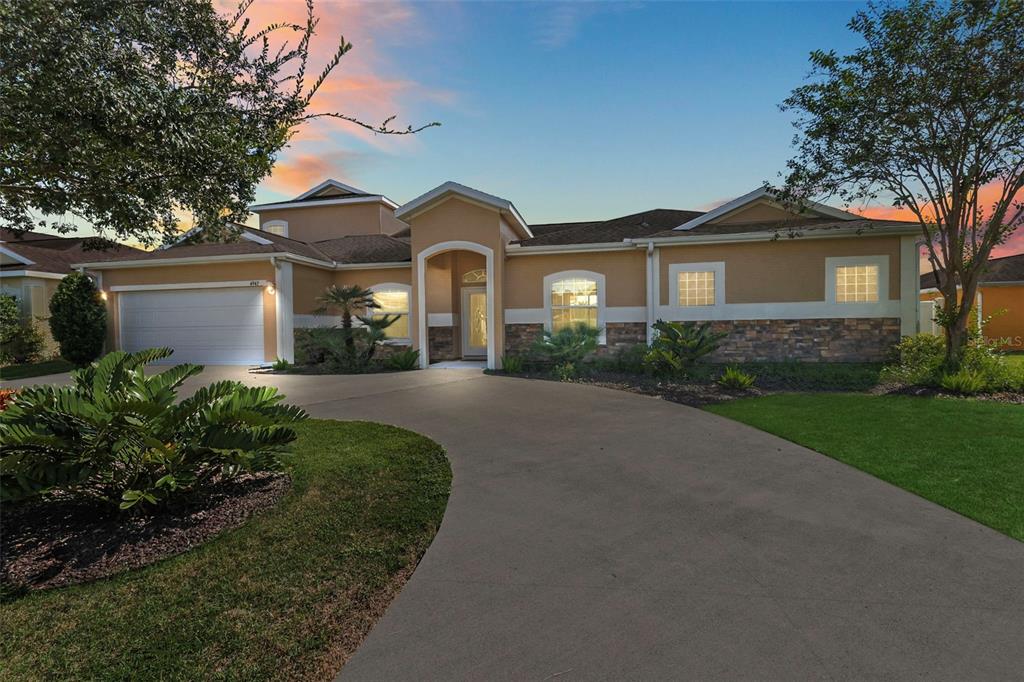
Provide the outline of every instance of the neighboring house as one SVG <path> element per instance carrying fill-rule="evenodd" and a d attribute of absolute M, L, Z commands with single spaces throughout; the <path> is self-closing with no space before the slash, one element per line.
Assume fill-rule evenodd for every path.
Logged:
<path fill-rule="evenodd" d="M 768 190 L 758 189 L 709 212 L 657 209 L 605 221 L 529 225 L 510 201 L 450 181 L 399 207 L 386 197 L 329 180 L 290 201 L 253 206 L 261 228 L 245 228 L 236 242 L 185 244 L 109 262 L 85 261 L 79 264 L 101 274 L 112 318 L 112 343 L 127 350 L 167 344 L 177 349 L 175 360 L 246 364 L 293 358 L 294 329 L 338 322 L 316 314 L 317 298 L 328 285 L 358 284 L 373 290 L 381 307 L 374 312 L 402 316 L 389 330 L 391 342 L 421 349 L 421 362 L 477 357 L 498 368 L 503 354 L 523 352 L 543 331 L 582 321 L 602 329 L 602 349 L 649 341 L 655 320 L 710 320 L 728 335 L 715 357 L 725 360 L 879 361 L 902 335 L 916 334 L 918 315 L 917 226 L 911 223 L 872 220 L 816 203 L 797 215 L 774 201 Z"/>
<path fill-rule="evenodd" d="M 17 297 L 23 316 L 37 321 L 46 341 L 45 353 L 53 352 L 55 347 L 46 321 L 49 317 L 49 302 L 60 280 L 74 269 L 73 264 L 84 260 L 117 258 L 132 253 L 142 253 L 128 246 L 115 246 L 103 249 L 92 249 L 95 239 L 84 237 L 62 237 L 36 232 L 17 233 L 5 228 L 0 228 L 0 292 Z"/>
<path fill-rule="evenodd" d="M 990 319 L 983 327 L 984 336 L 991 341 L 997 342 L 1003 349 L 1024 351 L 1024 253 L 989 260 L 986 271 L 981 278 L 975 303 L 975 310 L 979 320 Z M 921 276 L 921 330 L 939 335 L 942 331 L 933 320 L 935 307 L 942 298 L 937 286 L 935 273 L 927 273 Z"/>

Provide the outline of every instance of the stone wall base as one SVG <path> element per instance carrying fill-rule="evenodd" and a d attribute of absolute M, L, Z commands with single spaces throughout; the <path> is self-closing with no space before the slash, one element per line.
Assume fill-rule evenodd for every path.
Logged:
<path fill-rule="evenodd" d="M 874 362 L 886 360 L 892 347 L 900 341 L 900 318 L 867 318 L 863 319 L 829 318 L 831 319 L 714 321 L 711 328 L 727 334 L 710 358 L 714 362 L 800 361 L 813 362 Z M 613 353 L 619 348 L 646 343 L 646 323 L 611 323 L 606 326 L 607 343 L 599 348 L 598 355 Z M 506 324 L 505 329 L 506 352 L 511 355 L 527 354 L 535 339 L 541 336 L 544 325 L 537 323 L 524 324 Z"/>
<path fill-rule="evenodd" d="M 452 326 L 446 326 L 442 327 L 428 327 L 429 362 L 447 361 L 459 359 L 455 346 L 456 331 L 458 327 Z"/>

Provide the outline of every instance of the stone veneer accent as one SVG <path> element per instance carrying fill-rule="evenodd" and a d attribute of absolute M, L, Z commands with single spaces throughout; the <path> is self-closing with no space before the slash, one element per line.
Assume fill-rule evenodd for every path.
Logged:
<path fill-rule="evenodd" d="M 893 346 L 899 342 L 901 329 L 899 318 L 830 318 L 832 319 L 715 321 L 712 326 L 715 331 L 728 333 L 710 359 L 722 362 L 741 362 L 794 360 L 798 361 L 865 362 L 885 360 Z M 599 354 L 610 353 L 620 347 L 646 342 L 646 323 L 609 323 L 606 327 L 607 344 L 599 349 Z M 542 332 L 542 323 L 506 324 L 505 329 L 506 352 L 513 355 L 525 353 Z"/>
<path fill-rule="evenodd" d="M 729 334 L 720 343 L 719 347 L 710 357 L 714 361 L 754 362 L 758 361 L 865 362 L 885 360 L 891 349 L 901 338 L 900 318 L 831 318 L 829 319 L 716 321 L 712 326 L 715 331 Z"/>
<path fill-rule="evenodd" d="M 443 327 L 428 327 L 429 358 L 430 362 L 445 361 L 458 359 L 455 348 L 455 341 L 456 327 L 452 326 L 445 326 Z"/>

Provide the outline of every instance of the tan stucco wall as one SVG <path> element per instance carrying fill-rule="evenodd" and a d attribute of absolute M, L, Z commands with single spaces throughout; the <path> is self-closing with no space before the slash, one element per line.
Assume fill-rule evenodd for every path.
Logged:
<path fill-rule="evenodd" d="M 303 241 L 319 241 L 349 235 L 378 234 L 382 232 L 382 209 L 387 209 L 379 203 L 341 204 L 301 208 L 291 208 L 260 211 L 259 222 L 261 226 L 272 220 L 284 220 L 288 222 L 288 237 Z M 390 220 L 386 232 L 396 231 Z"/>
<path fill-rule="evenodd" d="M 293 264 L 293 310 L 295 314 L 314 314 L 319 304 L 317 300 L 329 286 L 335 283 L 335 271 Z"/>
<path fill-rule="evenodd" d="M 384 283 L 412 284 L 411 267 L 399 267 L 395 268 L 373 269 L 343 270 L 334 273 L 334 283 L 340 286 L 345 286 L 357 284 L 365 288 Z"/>
<path fill-rule="evenodd" d="M 713 224 L 735 224 L 753 222 L 794 219 L 800 216 L 786 210 L 763 202 L 759 202 L 712 221 Z"/>
<path fill-rule="evenodd" d="M 449 241 L 468 241 L 491 249 L 494 254 L 493 272 L 488 287 L 493 288 L 495 308 L 491 313 L 494 317 L 494 347 L 498 359 L 504 352 L 504 317 L 503 298 L 506 260 L 504 255 L 506 239 L 502 232 L 500 214 L 495 210 L 483 207 L 456 197 L 452 197 L 433 206 L 408 220 L 412 228 L 411 241 L 413 260 L 413 270 L 412 275 L 414 308 L 418 296 L 416 264 L 418 254 L 433 245 Z M 414 314 L 414 344 L 419 348 L 425 347 L 418 338 L 419 326 Z M 453 297 L 459 294 L 449 285 L 448 296 Z M 426 296 L 431 297 L 431 288 L 428 282 Z M 438 299 L 436 305 L 445 305 Z"/>
<path fill-rule="evenodd" d="M 980 286 L 979 291 L 983 317 L 989 319 L 983 330 L 984 335 L 988 340 L 1000 342 L 1001 347 L 1007 350 L 1024 351 L 1024 285 L 1010 285 L 1008 286 Z M 934 300 L 942 297 L 941 292 L 921 292 L 919 300 L 926 301 Z"/>
<path fill-rule="evenodd" d="M 822 239 L 783 239 L 775 241 L 733 244 L 673 246 L 660 249 L 660 302 L 669 305 L 669 266 L 674 263 L 725 262 L 726 303 L 757 303 L 825 301 L 826 258 L 831 257 L 887 255 L 889 259 L 889 299 L 899 300 L 900 237 L 855 237 Z"/>
<path fill-rule="evenodd" d="M 540 308 L 544 306 L 543 280 L 545 276 L 562 271 L 577 270 L 587 270 L 604 274 L 606 278 L 605 306 L 642 306 L 646 304 L 646 254 L 644 250 L 637 248 L 625 251 L 519 256 L 509 258 L 506 265 L 506 308 Z"/>
<path fill-rule="evenodd" d="M 276 283 L 275 269 L 268 260 L 250 262 L 115 269 L 103 271 L 103 289 L 108 292 L 108 347 L 115 348 L 118 335 L 119 320 L 117 316 L 118 307 L 117 302 L 118 294 L 108 290 L 114 286 L 157 284 L 174 284 L 263 280 Z M 264 359 L 271 362 L 277 358 L 276 311 L 276 295 L 263 290 L 264 329 Z"/>

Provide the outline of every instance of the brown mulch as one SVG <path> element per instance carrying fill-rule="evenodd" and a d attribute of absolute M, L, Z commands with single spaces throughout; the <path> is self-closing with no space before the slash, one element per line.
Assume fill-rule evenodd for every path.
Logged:
<path fill-rule="evenodd" d="M 967 399 L 1024 405 L 1024 392 L 1007 391 L 975 394 L 970 396 L 965 396 L 949 392 L 939 388 L 898 384 L 878 385 L 868 393 L 875 395 L 901 395 L 919 397 L 939 397 L 955 399 Z"/>
<path fill-rule="evenodd" d="M 192 549 L 222 532 L 239 526 L 251 516 L 274 506 L 290 488 L 291 480 L 286 473 L 262 471 L 215 484 L 201 500 L 161 514 L 111 514 L 107 509 L 69 499 L 37 501 L 3 509 L 0 518 L 0 581 L 6 590 L 45 589 L 91 581 L 130 569 L 138 568 Z"/>

